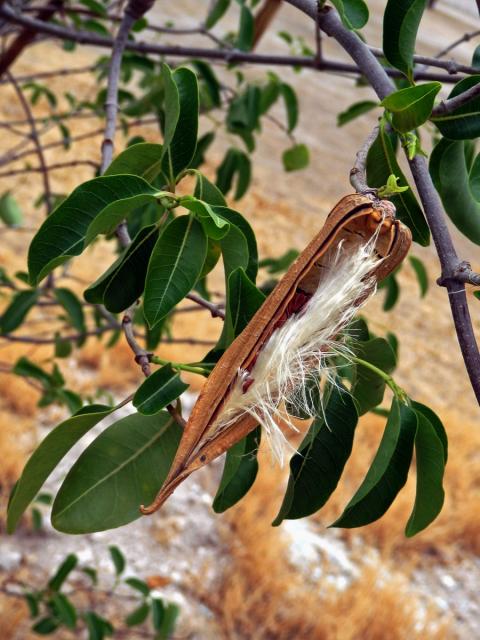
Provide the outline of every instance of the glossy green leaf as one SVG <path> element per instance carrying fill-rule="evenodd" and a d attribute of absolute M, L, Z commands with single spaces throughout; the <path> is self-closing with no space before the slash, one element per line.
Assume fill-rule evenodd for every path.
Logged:
<path fill-rule="evenodd" d="M 128 627 L 130 627 L 142 624 L 146 619 L 150 611 L 150 607 L 148 603 L 145 602 L 140 605 L 134 610 L 125 618 L 125 622 Z"/>
<path fill-rule="evenodd" d="M 57 530 L 67 533 L 86 533 L 114 528 L 128 523 L 140 516 L 139 506 L 152 500 L 166 477 L 179 442 L 181 430 L 165 411 L 154 416 L 130 415 L 107 428 L 83 453 L 67 475 L 56 497 L 52 510 L 52 524 Z"/>
<path fill-rule="evenodd" d="M 215 185 L 199 171 L 193 171 L 196 179 L 194 194 L 195 197 L 200 200 L 206 202 L 211 205 L 226 206 L 227 204 L 223 194 L 217 186 Z"/>
<path fill-rule="evenodd" d="M 158 626 L 154 625 L 158 632 L 156 637 L 159 640 L 167 640 L 173 637 L 175 629 L 177 619 L 180 613 L 180 609 L 177 605 L 173 603 L 169 603 L 164 609 L 164 613 L 162 617 L 161 622 Z"/>
<path fill-rule="evenodd" d="M 117 576 L 121 575 L 125 569 L 126 563 L 125 557 L 118 547 L 114 545 L 109 546 L 109 551 L 115 570 Z"/>
<path fill-rule="evenodd" d="M 385 389 L 385 382 L 383 378 L 367 367 L 357 364 L 356 371 L 351 391 L 352 395 L 355 399 L 359 415 L 362 415 L 382 402 Z M 364 342 L 359 342 L 353 345 L 354 352 L 357 357 L 368 362 L 388 374 L 392 372 L 396 365 L 396 360 L 395 355 L 389 343 L 384 338 L 374 338 Z"/>
<path fill-rule="evenodd" d="M 381 124 L 379 134 L 369 151 L 367 159 L 367 180 L 369 185 L 373 187 L 380 187 L 386 184 L 390 175 L 394 175 L 399 178 L 399 186 L 408 186 L 408 183 L 397 161 L 392 141 L 387 133 L 383 124 Z M 412 232 L 413 240 L 423 246 L 428 246 L 430 239 L 430 232 L 422 210 L 410 188 L 408 190 L 394 195 L 391 199 L 396 208 L 397 216 L 401 221 L 409 227 Z"/>
<path fill-rule="evenodd" d="M 469 174 L 467 168 L 463 141 L 451 141 L 443 138 L 435 147 L 430 157 L 429 170 L 436 189 L 440 196 L 446 212 L 457 228 L 473 242 L 480 245 L 480 202 L 475 197 L 477 181 L 480 175 L 480 164 L 476 159 Z"/>
<path fill-rule="evenodd" d="M 248 6 L 243 2 L 240 9 L 240 20 L 238 32 L 235 44 L 236 48 L 242 51 L 248 51 L 252 49 L 253 45 L 255 24 L 253 15 Z"/>
<path fill-rule="evenodd" d="M 248 277 L 243 268 L 238 268 L 230 273 L 228 280 L 226 299 L 226 315 L 223 327 L 222 333 L 217 344 L 217 349 L 226 349 L 231 343 L 243 330 L 256 312 L 264 302 L 265 296 Z"/>
<path fill-rule="evenodd" d="M 425 266 L 423 262 L 418 258 L 414 256 L 409 256 L 409 261 L 416 275 L 420 290 L 420 295 L 422 299 L 427 293 L 429 284 L 428 279 L 428 274 Z"/>
<path fill-rule="evenodd" d="M 273 524 L 278 525 L 285 519 L 296 519 L 310 515 L 322 507 L 327 501 L 337 486 L 345 465 L 351 453 L 358 417 L 353 400 L 346 390 L 339 386 L 332 389 L 324 410 L 320 410 L 318 415 L 296 453 L 290 461 L 290 474 L 286 493 L 279 512 Z"/>
<path fill-rule="evenodd" d="M 139 412 L 145 415 L 153 415 L 159 412 L 176 399 L 188 388 L 188 384 L 183 383 L 178 372 L 172 369 L 171 365 L 167 365 L 156 371 L 145 380 L 135 393 L 133 400 L 133 404 Z"/>
<path fill-rule="evenodd" d="M 239 267 L 244 268 L 248 277 L 255 283 L 258 270 L 258 253 L 255 235 L 251 226 L 245 218 L 238 212 L 227 207 L 220 207 L 214 206 L 213 208 L 216 213 L 230 222 L 231 226 L 229 233 L 220 241 L 225 268 L 226 278 L 234 270 Z"/>
<path fill-rule="evenodd" d="M 145 142 L 132 145 L 126 149 L 115 158 L 106 170 L 104 176 L 123 174 L 129 174 L 139 176 L 150 182 L 161 172 L 161 162 L 163 151 L 163 145 Z"/>
<path fill-rule="evenodd" d="M 414 65 L 413 59 L 418 28 L 424 11 L 429 0 L 388 0 L 384 13 L 383 28 L 383 50 L 387 61 L 411 79 Z"/>
<path fill-rule="evenodd" d="M 231 447 L 227 452 L 222 477 L 215 497 L 213 503 L 213 510 L 217 513 L 222 513 L 238 502 L 248 491 L 254 483 L 258 470 L 258 463 L 256 455 L 260 443 L 261 431 L 260 427 L 257 428 L 240 441 Z"/>
<path fill-rule="evenodd" d="M 230 0 L 215 0 L 212 4 L 206 19 L 205 25 L 207 29 L 211 29 L 223 16 L 227 10 L 230 4 Z"/>
<path fill-rule="evenodd" d="M 8 190 L 0 198 L 0 220 L 2 220 L 6 226 L 13 227 L 21 225 L 23 220 L 23 216 L 21 208 L 16 200 Z"/>
<path fill-rule="evenodd" d="M 52 577 L 48 582 L 48 587 L 53 591 L 59 591 L 71 572 L 77 566 L 78 562 L 78 557 L 74 554 L 69 554 L 62 562 L 55 573 Z"/>
<path fill-rule="evenodd" d="M 282 153 L 282 158 L 285 171 L 295 171 L 303 169 L 307 167 L 309 163 L 309 152 L 308 147 L 304 144 L 296 144 Z"/>
<path fill-rule="evenodd" d="M 196 215 L 196 217 L 201 223 L 207 236 L 214 240 L 219 240 L 227 234 L 230 228 L 229 222 L 217 214 L 209 203 L 200 200 L 192 196 L 187 195 L 182 197 L 180 200 L 181 207 L 182 206 Z"/>
<path fill-rule="evenodd" d="M 143 292 L 149 259 L 158 237 L 158 230 L 156 225 L 151 225 L 141 229 L 131 243 L 122 253 L 116 261 L 91 285 L 84 292 L 85 301 L 95 304 L 104 304 L 111 312 L 119 312 L 129 307 Z"/>
<path fill-rule="evenodd" d="M 213 70 L 211 65 L 201 60 L 193 60 L 192 63 L 197 73 L 203 81 L 201 86 L 208 97 L 207 98 L 207 107 L 221 107 L 221 95 L 220 91 L 221 87 L 219 80 Z"/>
<path fill-rule="evenodd" d="M 355 30 L 363 28 L 368 21 L 369 15 L 369 11 L 366 3 L 362 0 L 332 0 L 332 3 L 336 8 L 339 13 L 343 23 L 349 30 Z"/>
<path fill-rule="evenodd" d="M 417 414 L 422 413 L 434 429 L 443 446 L 444 463 L 446 464 L 448 459 L 448 437 L 444 426 L 441 420 L 431 408 L 419 402 L 412 401 L 412 407 Z"/>
<path fill-rule="evenodd" d="M 85 182 L 74 190 L 47 218 L 34 237 L 29 248 L 28 261 L 30 282 L 35 285 L 57 266 L 74 256 L 81 254 L 87 244 L 93 240 L 97 234 L 110 232 L 129 213 L 141 205 L 155 200 L 158 194 L 157 189 L 138 176 L 123 175 L 101 177 Z"/>
<path fill-rule="evenodd" d="M 149 262 L 145 286 L 144 305 L 144 311 L 145 317 L 150 327 L 154 326 L 164 317 L 190 292 L 201 274 L 207 251 L 207 238 L 200 223 L 192 216 L 180 216 L 172 221 L 162 232 L 156 243 Z"/>
<path fill-rule="evenodd" d="M 54 291 L 54 296 L 59 303 L 65 310 L 67 312 L 70 323 L 80 334 L 85 333 L 86 329 L 84 313 L 82 305 L 77 296 L 70 290 L 66 288 L 56 288 Z"/>
<path fill-rule="evenodd" d="M 410 408 L 394 399 L 382 439 L 376 454 L 364 480 L 340 517 L 330 526 L 350 528 L 367 525 L 381 517 L 391 505 L 398 493 L 406 482 L 413 453 L 413 447 L 417 426 L 417 417 L 415 412 Z"/>
<path fill-rule="evenodd" d="M 20 326 L 29 312 L 36 303 L 40 292 L 35 290 L 30 290 L 26 291 L 22 291 L 15 294 L 12 301 L 3 313 L 0 319 L 0 333 L 5 334 L 12 332 Z"/>
<path fill-rule="evenodd" d="M 480 96 L 478 96 L 462 106 L 446 114 L 433 117 L 432 120 L 438 128 L 444 137 L 454 140 L 460 140 L 473 139 L 480 136 Z M 457 83 L 447 98 L 452 98 L 466 91 L 480 82 L 480 75 L 476 75 L 467 77 Z"/>
<path fill-rule="evenodd" d="M 337 126 L 340 127 L 350 122 L 358 117 L 367 113 L 378 106 L 377 102 L 368 100 L 364 101 L 360 101 L 353 104 L 345 110 L 337 115 Z"/>
<path fill-rule="evenodd" d="M 416 487 L 416 495 L 413 510 L 406 526 L 405 535 L 411 537 L 426 528 L 438 515 L 442 508 L 444 500 L 443 479 L 445 467 L 444 446 L 434 427 L 430 422 L 423 411 L 416 411 L 418 424 L 415 439 L 416 467 L 417 476 Z"/>
<path fill-rule="evenodd" d="M 428 120 L 433 109 L 435 98 L 442 86 L 440 82 L 432 82 L 424 84 L 418 85 L 399 90 L 386 97 L 380 104 L 392 114 L 392 123 L 394 128 L 401 133 L 406 133 L 417 128 Z"/>
<path fill-rule="evenodd" d="M 65 455 L 90 429 L 115 410 L 115 408 L 102 405 L 91 405 L 85 407 L 75 415 L 70 417 L 59 425 L 48 434 L 33 453 L 27 462 L 18 482 L 13 496 L 8 507 L 7 518 L 7 532 L 12 533 L 15 529 L 21 516 L 34 498 L 48 477 Z"/>
<path fill-rule="evenodd" d="M 178 118 L 173 136 L 168 144 L 165 135 L 164 146 L 166 146 L 166 153 L 162 165 L 164 173 L 169 176 L 172 185 L 182 170 L 186 169 L 194 156 L 197 142 L 199 102 L 199 97 L 197 79 L 193 71 L 185 67 L 179 67 L 172 74 L 172 79 L 176 86 L 178 92 L 179 108 Z M 167 110 L 165 116 L 166 125 L 169 124 L 169 113 Z"/>

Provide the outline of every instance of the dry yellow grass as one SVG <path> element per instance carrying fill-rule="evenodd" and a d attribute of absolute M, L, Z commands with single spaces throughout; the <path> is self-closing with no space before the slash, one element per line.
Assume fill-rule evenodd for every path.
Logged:
<path fill-rule="evenodd" d="M 439 639 L 451 637 L 447 620 L 439 622 L 438 611 L 428 607 L 419 617 L 420 602 L 406 587 L 406 580 L 394 572 L 387 562 L 382 568 L 366 567 L 355 581 L 342 592 L 328 587 L 323 579 L 314 580 L 309 577 L 310 570 L 293 565 L 288 555 L 288 542 L 281 528 L 270 528 L 270 523 L 276 513 L 276 501 L 282 495 L 277 473 L 273 472 L 268 457 L 264 455 L 262 469 L 252 491 L 244 500 L 222 517 L 223 544 L 227 545 L 229 560 L 218 583 L 206 589 L 197 581 L 196 590 L 204 602 L 213 610 L 220 629 L 220 637 L 230 640 L 249 638 L 257 640 L 303 638 L 313 638 L 317 640 L 402 640 Z"/>

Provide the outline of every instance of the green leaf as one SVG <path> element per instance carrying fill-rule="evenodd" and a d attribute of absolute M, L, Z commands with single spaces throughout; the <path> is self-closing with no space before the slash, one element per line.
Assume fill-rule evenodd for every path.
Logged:
<path fill-rule="evenodd" d="M 379 134 L 369 151 L 367 159 L 367 180 L 369 185 L 373 187 L 380 187 L 386 184 L 390 174 L 398 177 L 401 186 L 408 186 L 408 183 L 397 161 L 392 141 L 385 129 L 384 123 L 381 123 Z M 422 210 L 410 188 L 392 197 L 392 201 L 396 208 L 397 217 L 410 228 L 414 241 L 423 246 L 428 246 L 430 239 L 430 232 Z"/>
<path fill-rule="evenodd" d="M 133 399 L 133 404 L 140 413 L 146 415 L 153 415 L 157 413 L 177 398 L 187 389 L 189 385 L 184 383 L 181 379 L 178 371 L 174 371 L 170 365 L 167 365 L 156 371 L 143 382 L 136 392 Z"/>
<path fill-rule="evenodd" d="M 226 299 L 226 315 L 222 332 L 216 347 L 218 349 L 226 349 L 231 343 L 243 330 L 256 312 L 264 302 L 265 296 L 248 277 L 243 268 L 238 268 L 230 273 L 228 280 Z"/>
<path fill-rule="evenodd" d="M 250 9 L 243 3 L 240 10 L 240 22 L 237 37 L 235 43 L 235 47 L 241 51 L 250 51 L 253 47 L 255 23 L 253 15 Z"/>
<path fill-rule="evenodd" d="M 419 284 L 420 290 L 420 297 L 422 298 L 427 294 L 429 284 L 428 279 L 428 274 L 424 264 L 420 259 L 414 256 L 409 256 L 409 260 L 412 267 L 416 275 Z"/>
<path fill-rule="evenodd" d="M 77 613 L 75 608 L 71 601 L 62 593 L 57 593 L 52 596 L 51 603 L 56 616 L 68 629 L 75 629 L 77 620 Z"/>
<path fill-rule="evenodd" d="M 125 557 L 118 547 L 113 545 L 114 546 L 109 546 L 109 551 L 115 570 L 117 576 L 121 575 L 125 569 L 126 563 Z"/>
<path fill-rule="evenodd" d="M 422 413 L 434 429 L 443 446 L 444 463 L 446 464 L 448 459 L 448 437 L 444 426 L 440 419 L 431 408 L 418 402 L 412 401 L 412 407 L 416 413 Z"/>
<path fill-rule="evenodd" d="M 76 295 L 70 290 L 66 288 L 56 288 L 54 291 L 54 295 L 59 304 L 64 308 L 68 315 L 71 325 L 81 334 L 85 333 L 86 331 L 85 319 L 82 304 Z"/>
<path fill-rule="evenodd" d="M 78 557 L 74 554 L 69 554 L 61 564 L 57 570 L 48 583 L 48 587 L 53 591 L 59 591 L 73 569 L 77 566 L 78 562 Z"/>
<path fill-rule="evenodd" d="M 150 607 L 148 603 L 143 603 L 133 611 L 126 617 L 125 622 L 128 627 L 130 627 L 142 624 L 146 619 L 150 611 Z"/>
<path fill-rule="evenodd" d="M 296 94 L 290 85 L 283 83 L 279 86 L 280 93 L 283 98 L 287 115 L 287 130 L 290 134 L 294 130 L 297 124 L 298 120 L 298 103 Z"/>
<path fill-rule="evenodd" d="M 304 517 L 313 513 L 322 507 L 336 488 L 352 449 L 354 435 L 358 417 L 353 400 L 343 387 L 337 386 L 332 389 L 323 413 L 316 418 L 297 452 L 290 461 L 290 474 L 286 494 L 278 514 L 273 523 L 275 527 L 285 519 L 295 519 Z"/>
<path fill-rule="evenodd" d="M 176 622 L 180 612 L 180 608 L 176 604 L 170 603 L 165 607 L 162 619 L 160 625 L 155 627 L 159 632 L 157 636 L 158 640 L 167 640 L 172 637 L 175 629 Z"/>
<path fill-rule="evenodd" d="M 234 198 L 236 200 L 240 199 L 247 192 L 251 179 L 251 162 L 248 156 L 243 152 L 235 148 L 228 149 L 222 162 L 217 169 L 217 187 L 223 194 L 227 194 L 233 186 L 234 180 L 236 184 Z"/>
<path fill-rule="evenodd" d="M 105 417 L 113 412 L 115 408 L 99 405 L 90 405 L 63 422 L 50 432 L 40 444 L 27 462 L 18 482 L 15 492 L 8 507 L 7 520 L 7 532 L 13 533 L 21 516 L 34 498 L 50 474 L 67 453 L 80 438 Z"/>
<path fill-rule="evenodd" d="M 207 238 L 201 224 L 192 216 L 180 216 L 172 221 L 162 232 L 153 250 L 148 267 L 145 287 L 144 306 L 145 317 L 150 327 L 154 326 L 165 316 L 190 292 L 201 274 L 207 251 Z"/>
<path fill-rule="evenodd" d="M 227 10 L 230 4 L 230 0 L 217 0 L 212 4 L 206 19 L 205 25 L 207 29 L 211 29 L 223 16 Z"/>
<path fill-rule="evenodd" d="M 130 415 L 107 428 L 83 453 L 69 472 L 56 497 L 52 511 L 52 524 L 57 530 L 67 533 L 86 533 L 114 528 L 128 523 L 140 517 L 139 505 L 151 502 L 167 475 L 180 439 L 181 431 L 166 412 L 154 416 Z"/>
<path fill-rule="evenodd" d="M 349 30 L 355 30 L 363 28 L 368 21 L 369 15 L 369 11 L 366 3 L 362 0 L 332 0 L 332 3 L 336 8 L 339 13 L 343 23 Z"/>
<path fill-rule="evenodd" d="M 104 176 L 123 174 L 129 174 L 139 176 L 150 182 L 160 174 L 161 170 L 161 162 L 163 151 L 162 145 L 145 142 L 131 145 L 116 157 L 105 171 Z"/>
<path fill-rule="evenodd" d="M 221 107 L 221 95 L 220 91 L 221 85 L 212 68 L 212 66 L 201 60 L 193 60 L 192 63 L 197 72 L 203 80 L 203 86 L 208 97 L 208 107 Z"/>
<path fill-rule="evenodd" d="M 88 611 L 82 614 L 88 628 L 89 640 L 104 640 L 106 635 L 112 635 L 114 630 L 110 622 L 93 611 Z"/>
<path fill-rule="evenodd" d="M 383 304 L 383 310 L 387 312 L 394 308 L 394 307 L 398 301 L 400 291 L 398 281 L 393 273 L 379 283 L 379 289 L 386 289 L 386 293 Z"/>
<path fill-rule="evenodd" d="M 222 477 L 215 497 L 213 503 L 213 510 L 217 513 L 222 513 L 238 502 L 248 491 L 254 483 L 258 470 L 258 463 L 256 455 L 259 446 L 261 434 L 261 427 L 257 428 L 230 448 L 227 452 Z"/>
<path fill-rule="evenodd" d="M 21 226 L 23 219 L 23 215 L 21 209 L 16 200 L 8 190 L 0 198 L 0 220 L 2 220 L 6 226 L 12 227 Z"/>
<path fill-rule="evenodd" d="M 105 273 L 100 276 L 84 293 L 84 297 L 88 302 L 102 304 L 111 312 L 118 313 L 126 309 L 136 301 L 142 294 L 144 290 L 148 264 L 158 237 L 158 225 L 150 225 L 141 229 L 131 243 Z"/>
<path fill-rule="evenodd" d="M 391 505 L 398 493 L 406 482 L 409 468 L 412 458 L 415 435 L 417 428 L 417 416 L 415 412 L 394 398 L 383 436 L 376 454 L 364 480 L 340 517 L 330 526 L 350 528 L 367 525 L 381 517 Z"/>
<path fill-rule="evenodd" d="M 148 596 L 150 592 L 150 589 L 147 583 L 135 577 L 125 579 L 125 583 L 127 584 L 132 588 L 141 593 L 145 596 Z"/>
<path fill-rule="evenodd" d="M 100 233 L 109 233 L 129 213 L 143 204 L 155 201 L 158 195 L 157 189 L 138 176 L 124 175 L 120 176 L 104 176 L 85 182 L 74 190 L 47 218 L 34 237 L 29 248 L 28 261 L 30 282 L 34 286 L 56 267 L 76 255 L 80 255 L 86 246 Z"/>
<path fill-rule="evenodd" d="M 258 253 L 256 240 L 254 232 L 247 220 L 238 212 L 227 207 L 220 207 L 214 206 L 213 208 L 216 213 L 230 222 L 231 226 L 229 233 L 220 241 L 225 269 L 226 278 L 234 270 L 239 267 L 244 268 L 248 277 L 255 283 L 258 270 Z"/>
<path fill-rule="evenodd" d="M 305 144 L 296 144 L 282 153 L 282 159 L 284 168 L 287 172 L 300 170 L 306 168 L 309 163 L 309 150 Z"/>
<path fill-rule="evenodd" d="M 480 97 L 478 96 L 462 106 L 444 115 L 435 116 L 431 119 L 440 131 L 444 137 L 454 140 L 474 139 L 480 136 Z M 455 85 L 448 98 L 452 98 L 463 93 L 480 82 L 480 75 L 474 75 L 463 79 Z"/>
<path fill-rule="evenodd" d="M 19 376 L 30 377 L 39 380 L 44 388 L 61 386 L 64 384 L 64 380 L 58 369 L 54 370 L 54 374 L 50 374 L 24 356 L 22 356 L 14 365 L 12 372 Z"/>
<path fill-rule="evenodd" d="M 56 358 L 66 358 L 71 355 L 72 349 L 72 344 L 70 340 L 66 340 L 62 339 L 60 333 L 56 332 L 54 338 L 54 353 Z"/>
<path fill-rule="evenodd" d="M 430 158 L 429 170 L 436 189 L 440 196 L 446 212 L 457 228 L 474 243 L 480 244 L 480 201 L 476 197 L 478 180 L 480 180 L 480 161 L 478 155 L 475 160 L 470 172 L 467 169 L 463 141 L 452 141 L 443 138 L 434 148 Z"/>
<path fill-rule="evenodd" d="M 277 258 L 267 258 L 260 261 L 259 266 L 261 268 L 265 268 L 269 274 L 276 274 L 281 273 L 287 270 L 293 262 L 299 255 L 299 251 L 295 249 L 289 249 L 281 256 Z"/>
<path fill-rule="evenodd" d="M 351 392 L 356 402 L 359 415 L 362 415 L 382 402 L 385 389 L 385 381 L 380 376 L 370 369 L 358 364 L 356 370 Z M 396 365 L 396 360 L 395 355 L 389 343 L 384 338 L 374 338 L 364 342 L 360 342 L 352 346 L 357 357 L 372 364 L 386 373 L 389 374 L 393 371 Z"/>
<path fill-rule="evenodd" d="M 431 82 L 426 84 L 418 85 L 399 90 L 386 97 L 381 103 L 383 107 L 393 114 L 392 119 L 393 128 L 402 133 L 406 133 L 417 128 L 429 119 L 431 113 L 434 105 L 435 98 L 442 87 L 441 82 Z"/>
<path fill-rule="evenodd" d="M 378 196 L 381 198 L 390 198 L 397 194 L 402 193 L 408 190 L 409 186 L 398 186 L 399 177 L 392 174 L 388 178 L 386 184 L 378 189 Z"/>
<path fill-rule="evenodd" d="M 412 79 L 414 62 L 413 61 L 417 32 L 423 13 L 426 8 L 428 0 L 388 0 L 384 13 L 383 28 L 383 51 L 388 62 Z"/>
<path fill-rule="evenodd" d="M 411 537 L 424 529 L 435 519 L 442 509 L 444 500 L 443 479 L 445 467 L 444 446 L 435 428 L 430 422 L 423 411 L 415 411 L 418 423 L 415 439 L 416 465 L 417 477 L 415 502 L 412 513 L 406 525 L 405 536 Z"/>
<path fill-rule="evenodd" d="M 368 101 L 360 101 L 353 104 L 345 110 L 337 115 L 337 126 L 341 127 L 362 115 L 369 112 L 378 106 L 377 102 L 366 100 Z"/>
<path fill-rule="evenodd" d="M 178 95 L 179 112 L 173 136 L 169 142 L 165 133 L 164 147 L 166 145 L 166 152 L 162 166 L 164 172 L 169 178 L 173 186 L 181 171 L 188 167 L 195 153 L 198 129 L 199 96 L 197 79 L 193 71 L 185 67 L 178 67 L 171 75 L 177 89 Z M 166 109 L 165 119 L 167 128 L 169 124 L 169 110 Z"/>
<path fill-rule="evenodd" d="M 180 199 L 180 204 L 188 210 L 195 214 L 197 218 L 201 223 L 207 236 L 214 240 L 219 240 L 227 234 L 230 228 L 230 224 L 223 218 L 217 214 L 215 212 L 211 205 L 187 194 Z"/>
<path fill-rule="evenodd" d="M 60 623 L 52 617 L 48 616 L 43 618 L 36 623 L 32 626 L 32 630 L 37 634 L 42 635 L 48 635 L 52 633 L 59 627 Z"/>
<path fill-rule="evenodd" d="M 3 314 L 0 319 L 0 332 L 3 334 L 11 333 L 21 325 L 28 313 L 36 303 L 40 292 L 35 290 L 30 290 L 26 291 L 22 291 L 15 294 L 12 301 Z"/>
<path fill-rule="evenodd" d="M 194 196 L 199 200 L 203 201 L 211 205 L 226 206 L 227 204 L 223 194 L 218 187 L 211 182 L 201 173 L 195 170 L 193 172 L 196 178 L 196 183 L 194 192 Z"/>

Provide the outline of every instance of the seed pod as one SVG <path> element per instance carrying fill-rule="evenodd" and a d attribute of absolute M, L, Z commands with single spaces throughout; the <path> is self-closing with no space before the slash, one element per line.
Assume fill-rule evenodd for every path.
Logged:
<path fill-rule="evenodd" d="M 369 263 L 368 272 L 357 279 L 364 281 L 363 287 L 354 288 L 355 297 L 348 302 L 352 315 L 374 289 L 376 282 L 386 277 L 397 267 L 407 254 L 411 243 L 411 232 L 395 218 L 395 209 L 389 201 L 372 202 L 368 197 L 355 194 L 344 197 L 330 213 L 322 229 L 298 257 L 243 331 L 224 353 L 213 370 L 202 390 L 185 427 L 180 444 L 165 483 L 152 504 L 141 508 L 142 513 L 149 514 L 157 510 L 181 482 L 193 471 L 212 461 L 258 426 L 259 418 L 246 410 L 236 418 L 222 422 L 222 417 L 234 392 L 248 394 L 254 381 L 250 374 L 255 375 L 255 365 L 275 331 L 280 328 L 293 316 L 300 317 L 307 310 L 310 299 L 323 289 L 329 277 L 331 286 L 340 246 L 343 255 L 352 255 L 368 245 L 375 254 L 375 262 Z M 334 339 L 345 318 L 351 318 L 343 309 L 337 309 L 338 325 L 327 337 L 329 342 Z M 318 344 L 318 352 L 322 351 L 322 344 Z M 343 277 L 339 268 L 338 277 Z"/>

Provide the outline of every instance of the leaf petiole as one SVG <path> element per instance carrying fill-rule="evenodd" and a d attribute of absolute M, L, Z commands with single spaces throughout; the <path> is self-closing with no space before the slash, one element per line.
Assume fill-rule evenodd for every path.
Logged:
<path fill-rule="evenodd" d="M 173 362 L 160 358 L 157 356 L 151 356 L 151 362 L 155 364 L 161 365 L 165 365 L 169 364 L 173 368 L 181 371 L 185 371 L 201 375 L 208 376 L 210 372 L 206 369 L 186 364 Z"/>
<path fill-rule="evenodd" d="M 394 380 L 391 376 L 382 370 L 371 363 L 367 361 L 357 357 L 352 357 L 351 359 L 355 364 L 363 366 L 369 369 L 375 373 L 384 380 L 391 389 L 398 400 L 408 406 L 410 405 L 410 400 L 407 394 Z"/>

